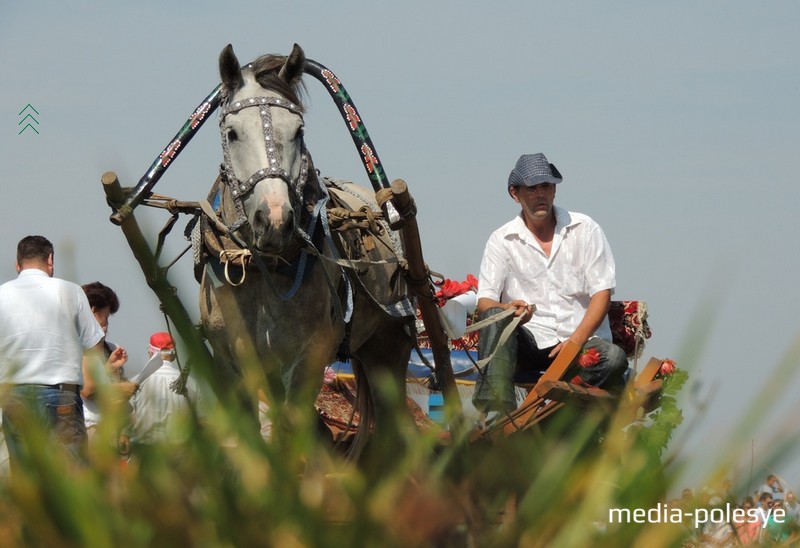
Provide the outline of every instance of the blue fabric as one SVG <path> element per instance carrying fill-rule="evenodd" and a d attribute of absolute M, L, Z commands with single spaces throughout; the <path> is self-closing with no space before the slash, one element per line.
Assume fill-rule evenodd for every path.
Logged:
<path fill-rule="evenodd" d="M 460 350 L 452 350 L 450 354 L 451 365 L 455 375 L 458 380 L 464 380 L 475 381 L 478 377 L 478 373 L 474 370 L 473 361 L 477 361 L 477 353 Z M 407 376 L 416 379 L 426 379 L 432 376 L 432 372 L 423 362 L 419 357 L 416 352 L 412 350 L 407 371 Z M 337 361 L 330 365 L 337 374 L 352 374 L 352 365 L 348 362 Z M 433 354 L 431 349 L 421 349 L 421 351 L 430 364 L 434 364 Z"/>
<path fill-rule="evenodd" d="M 50 432 L 54 442 L 63 446 L 67 452 L 79 462 L 85 463 L 87 451 L 87 434 L 85 425 L 82 400 L 79 393 L 41 385 L 11 385 L 7 394 L 3 406 L 3 420 L 2 425 L 9 453 L 9 459 L 12 471 L 24 460 L 29 459 L 23 432 L 27 424 L 37 421 L 42 429 Z"/>

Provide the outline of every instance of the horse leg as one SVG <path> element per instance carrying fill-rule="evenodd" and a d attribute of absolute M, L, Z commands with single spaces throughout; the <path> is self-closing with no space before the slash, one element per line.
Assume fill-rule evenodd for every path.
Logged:
<path fill-rule="evenodd" d="M 259 361 L 255 345 L 249 336 L 248 323 L 234 295 L 229 287 L 214 288 L 205 276 L 201 282 L 200 306 L 203 328 L 214 353 L 215 367 L 212 382 L 215 392 L 223 405 L 230 408 L 240 409 L 243 416 L 255 431 L 259 431 L 257 395 L 251 379 L 246 378 L 245 371 L 254 369 L 250 365 Z"/>
<path fill-rule="evenodd" d="M 359 427 L 351 448 L 351 457 L 366 461 L 374 461 L 377 466 L 385 466 L 386 458 L 395 459 L 403 450 L 401 428 L 410 426 L 410 416 L 405 402 L 406 390 L 405 379 L 412 342 L 403 323 L 398 321 L 384 321 L 363 344 L 353 354 L 353 368 L 356 379 L 356 408 L 360 415 Z M 362 454 L 367 446 L 369 436 L 369 450 L 362 459 Z"/>

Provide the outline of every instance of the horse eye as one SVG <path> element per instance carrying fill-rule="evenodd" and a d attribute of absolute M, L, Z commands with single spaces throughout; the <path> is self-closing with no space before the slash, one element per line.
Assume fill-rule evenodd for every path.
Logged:
<path fill-rule="evenodd" d="M 228 128 L 226 132 L 226 138 L 228 142 L 236 141 L 238 138 L 237 134 L 235 130 L 231 128 Z"/>
<path fill-rule="evenodd" d="M 299 127 L 295 136 L 295 139 L 303 139 L 304 135 L 304 129 L 301 125 L 301 127 Z"/>

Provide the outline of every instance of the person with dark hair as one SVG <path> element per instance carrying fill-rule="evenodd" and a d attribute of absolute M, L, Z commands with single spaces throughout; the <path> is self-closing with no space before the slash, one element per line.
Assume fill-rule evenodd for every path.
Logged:
<path fill-rule="evenodd" d="M 118 404 L 127 402 L 136 390 L 138 386 L 125 378 L 123 367 L 128 357 L 126 349 L 108 342 L 104 335 L 103 344 L 103 352 L 105 359 L 105 369 L 93 371 L 89 360 L 84 360 L 83 368 L 84 384 L 81 393 L 84 402 L 86 427 L 91 441 L 100 418 L 100 411 L 97 399 L 98 384 L 108 385 L 113 391 L 109 402 Z M 96 281 L 82 285 L 93 314 L 103 330 L 107 336 L 110 316 L 119 310 L 119 299 L 113 290 L 100 282 Z"/>
<path fill-rule="evenodd" d="M 766 481 L 759 489 L 759 493 L 763 493 L 765 492 L 770 493 L 774 500 L 784 500 L 784 488 L 779 478 L 774 474 L 769 474 L 766 479 Z"/>
<path fill-rule="evenodd" d="M 8 446 L 12 475 L 31 454 L 26 434 L 30 426 L 37 423 L 43 428 L 79 462 L 85 462 L 87 439 L 80 389 L 83 383 L 82 362 L 84 355 L 100 360 L 104 333 L 92 312 L 86 296 L 79 285 L 54 277 L 54 246 L 43 236 L 27 236 L 18 243 L 16 264 L 17 278 L 0 285 L 0 381 L 3 387 L 3 428 Z"/>
<path fill-rule="evenodd" d="M 102 310 L 108 313 L 109 316 L 116 313 L 119 309 L 119 300 L 116 294 L 112 289 L 98 281 L 85 284 L 82 287 L 94 312 Z M 101 322 L 101 326 L 107 331 L 107 326 Z"/>
<path fill-rule="evenodd" d="M 615 265 L 609 244 L 599 225 L 588 216 L 555 206 L 556 187 L 562 182 L 561 174 L 543 153 L 521 155 L 508 179 L 507 192 L 522 211 L 492 234 L 486 245 L 479 273 L 477 310 L 482 320 L 511 308 L 520 321 L 515 333 L 499 346 L 501 334 L 512 318 L 489 325 L 480 331 L 479 357 L 484 358 L 488 349 L 497 348 L 478 382 L 473 398 L 474 406 L 491 420 L 493 415 L 509 412 L 516 408 L 513 381 L 517 368 L 535 383 L 539 374 L 548 368 L 568 340 L 583 350 L 571 369 L 575 371 L 573 382 L 606 389 L 620 388 L 624 385 L 627 360 L 624 350 L 613 344 L 607 315 L 615 285 Z"/>

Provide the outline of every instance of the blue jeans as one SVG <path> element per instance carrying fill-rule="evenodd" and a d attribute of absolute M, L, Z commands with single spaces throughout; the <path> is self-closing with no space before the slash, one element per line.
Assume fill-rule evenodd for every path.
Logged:
<path fill-rule="evenodd" d="M 31 426 L 43 433 L 48 433 L 53 442 L 62 446 L 70 456 L 80 463 L 87 463 L 87 434 L 84 419 L 82 400 L 78 392 L 53 386 L 29 384 L 9 385 L 3 404 L 3 418 L 2 425 L 9 453 L 9 461 L 12 473 L 22 463 L 31 459 L 30 450 L 40 450 L 46 448 L 30 446 L 31 436 Z"/>
<path fill-rule="evenodd" d="M 495 352 L 493 359 L 487 364 L 483 375 L 479 376 L 473 397 L 473 403 L 479 411 L 512 411 L 517 405 L 514 390 L 514 381 L 533 385 L 553 361 L 548 355 L 554 347 L 539 349 L 533 336 L 528 330 L 520 326 Z M 596 348 L 600 355 L 599 362 L 590 367 L 580 367 L 573 363 L 563 379 L 569 380 L 576 375 L 587 384 L 608 390 L 615 390 L 623 387 L 625 383 L 625 374 L 628 368 L 627 358 L 622 348 L 599 338 L 595 337 L 588 340 L 582 349 Z M 504 328 L 514 319 L 510 316 L 504 320 L 480 329 L 479 359 L 483 359 L 495 346 Z M 502 308 L 492 308 L 483 312 L 478 319 L 482 320 L 503 312 Z"/>

